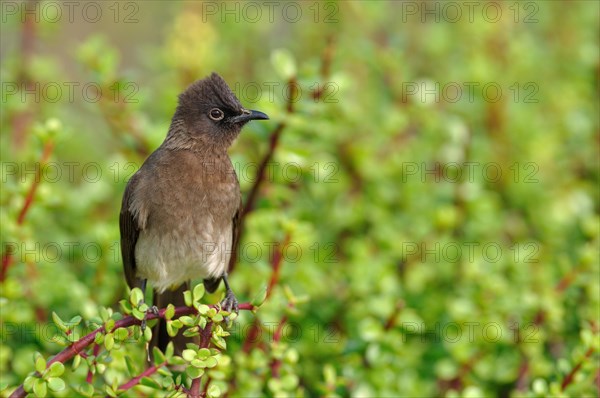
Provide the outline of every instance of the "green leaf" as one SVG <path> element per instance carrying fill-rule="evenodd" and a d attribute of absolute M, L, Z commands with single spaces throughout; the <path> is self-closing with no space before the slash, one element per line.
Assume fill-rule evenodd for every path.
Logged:
<path fill-rule="evenodd" d="M 211 309 L 208 305 L 202 304 L 197 307 L 198 312 L 202 315 L 206 315 L 209 311 Z"/>
<path fill-rule="evenodd" d="M 167 346 L 165 352 L 165 356 L 170 359 L 173 356 L 174 352 L 174 345 L 172 341 L 170 341 Z"/>
<path fill-rule="evenodd" d="M 87 397 L 92 397 L 94 394 L 94 386 L 91 384 L 82 384 L 84 385 L 80 385 L 77 389 L 81 394 Z"/>
<path fill-rule="evenodd" d="M 136 308 L 133 308 L 132 313 L 132 314 L 135 318 L 139 320 L 143 320 L 145 317 L 146 313 L 141 311 Z"/>
<path fill-rule="evenodd" d="M 143 292 L 138 288 L 137 287 L 133 289 L 132 290 L 129 297 L 129 301 L 133 307 L 137 307 L 141 301 L 142 303 L 144 299 L 144 297 Z"/>
<path fill-rule="evenodd" d="M 263 304 L 267 297 L 267 285 L 263 285 L 261 289 L 257 294 L 252 300 L 251 303 L 254 307 L 259 307 Z"/>
<path fill-rule="evenodd" d="M 271 57 L 271 62 L 277 74 L 282 78 L 286 80 L 290 80 L 292 78 L 296 75 L 296 63 L 293 56 L 289 50 L 285 49 L 277 49 L 272 52 Z"/>
<path fill-rule="evenodd" d="M 198 327 L 195 327 L 187 329 L 183 332 L 183 335 L 187 337 L 191 337 L 198 336 L 199 334 L 199 329 Z"/>
<path fill-rule="evenodd" d="M 105 388 L 105 390 L 108 396 L 113 397 L 117 397 L 117 394 L 110 386 L 106 385 Z"/>
<path fill-rule="evenodd" d="M 47 385 L 45 381 L 45 380 L 40 379 L 36 379 L 33 385 L 33 391 L 36 397 L 38 397 L 42 398 L 46 396 L 47 392 Z"/>
<path fill-rule="evenodd" d="M 212 339 L 211 340 L 216 347 L 222 349 L 222 350 L 226 350 L 226 343 L 224 339 L 222 337 L 213 335 Z"/>
<path fill-rule="evenodd" d="M 124 314 L 125 313 L 127 315 L 131 314 L 132 308 L 131 304 L 128 301 L 124 300 L 120 300 L 119 303 L 121 308 Z"/>
<path fill-rule="evenodd" d="M 178 318 L 181 323 L 186 326 L 191 326 L 195 324 L 194 320 L 192 317 L 188 316 L 180 316 L 182 317 Z"/>
<path fill-rule="evenodd" d="M 222 322 L 224 318 L 222 314 L 220 313 L 216 313 L 212 318 L 213 322 L 218 323 Z"/>
<path fill-rule="evenodd" d="M 197 354 L 195 350 L 191 349 L 184 349 L 181 355 L 182 357 L 182 358 L 189 362 L 196 358 Z"/>
<path fill-rule="evenodd" d="M 97 333 L 94 337 L 94 342 L 99 345 L 103 343 L 105 335 L 101 333 Z"/>
<path fill-rule="evenodd" d="M 160 349 L 157 348 L 159 347 L 153 347 L 153 352 L 154 364 L 158 366 L 159 365 L 167 361 L 167 359 Z"/>
<path fill-rule="evenodd" d="M 161 389 L 161 385 L 155 380 L 149 377 L 144 377 L 140 380 L 140 384 L 149 387 L 156 389 Z"/>
<path fill-rule="evenodd" d="M 207 391 L 208 398 L 209 397 L 214 398 L 217 398 L 221 396 L 221 392 L 220 388 L 216 385 L 215 384 L 211 384 Z"/>
<path fill-rule="evenodd" d="M 171 320 L 173 317 L 175 313 L 175 308 L 173 304 L 168 304 L 168 305 L 165 312 L 165 319 L 167 320 Z"/>
<path fill-rule="evenodd" d="M 207 322 L 207 318 L 203 316 L 200 316 L 198 321 L 197 324 L 199 328 L 204 329 L 206 328 Z"/>
<path fill-rule="evenodd" d="M 40 374 L 44 372 L 46 368 L 46 362 L 44 358 L 40 353 L 36 352 L 34 355 L 35 361 L 35 370 L 40 373 Z"/>
<path fill-rule="evenodd" d="M 37 378 L 33 376 L 29 376 L 24 380 L 23 387 L 26 392 L 30 392 L 33 390 L 33 386 L 35 382 L 38 378 Z"/>
<path fill-rule="evenodd" d="M 114 344 L 114 337 L 112 333 L 107 333 L 105 336 L 104 340 L 104 344 L 105 348 L 109 351 L 113 348 Z"/>
<path fill-rule="evenodd" d="M 129 332 L 127 328 L 121 327 L 113 331 L 113 334 L 115 338 L 115 340 L 122 341 L 126 340 L 128 338 L 129 334 Z"/>
<path fill-rule="evenodd" d="M 205 359 L 211 356 L 211 351 L 207 348 L 202 348 L 200 349 L 199 349 L 197 354 L 199 358 L 204 359 Z"/>
<path fill-rule="evenodd" d="M 200 368 L 192 367 L 194 366 L 190 366 L 186 368 L 186 373 L 190 378 L 195 379 L 201 377 L 204 373 L 204 369 Z"/>
<path fill-rule="evenodd" d="M 110 310 L 104 307 L 100 307 L 99 310 L 99 314 L 102 321 L 102 322 L 106 322 L 109 318 L 110 320 L 112 310 Z"/>
<path fill-rule="evenodd" d="M 63 363 L 59 362 L 55 362 L 50 365 L 50 366 L 47 373 L 49 377 L 56 377 L 61 376 L 64 372 L 65 368 Z"/>
<path fill-rule="evenodd" d="M 52 377 L 47 380 L 48 386 L 49 389 L 56 392 L 65 389 L 65 382 L 60 378 L 56 377 Z"/>
<path fill-rule="evenodd" d="M 178 332 L 178 328 L 175 328 L 173 325 L 173 321 L 168 321 L 166 324 L 166 326 L 167 332 L 170 337 L 172 337 L 176 336 Z"/>
<path fill-rule="evenodd" d="M 144 330 L 144 338 L 146 342 L 150 342 L 152 339 L 152 328 L 148 327 Z"/>
<path fill-rule="evenodd" d="M 52 312 L 52 317 L 54 322 L 57 326 L 60 329 L 64 332 L 66 332 L 68 329 L 67 325 L 66 325 L 58 315 L 56 312 Z"/>
<path fill-rule="evenodd" d="M 178 319 L 174 320 L 173 319 L 172 323 L 175 328 L 180 329 L 183 327 L 183 323 Z"/>
<path fill-rule="evenodd" d="M 206 365 L 205 366 L 209 368 L 212 368 L 218 365 L 218 362 L 216 358 L 214 357 L 208 357 L 205 361 Z"/>
<path fill-rule="evenodd" d="M 78 315 L 76 316 L 75 316 L 68 322 L 71 327 L 71 328 L 75 326 L 80 324 L 82 320 L 82 317 Z"/>
<path fill-rule="evenodd" d="M 72 366 L 73 371 L 74 370 L 78 368 L 81 362 L 82 356 L 78 354 L 79 355 L 75 355 Z"/>
<path fill-rule="evenodd" d="M 137 369 L 135 364 L 132 358 L 128 355 L 126 355 L 125 358 L 126 365 L 129 373 L 129 374 L 133 376 L 138 374 Z"/>
<path fill-rule="evenodd" d="M 290 391 L 296 388 L 298 384 L 299 380 L 298 378 L 299 377 L 294 374 L 287 374 L 281 378 L 281 384 L 282 388 L 288 391 Z"/>
<path fill-rule="evenodd" d="M 205 288 L 203 283 L 200 283 L 196 285 L 193 290 L 193 301 L 196 302 L 201 300 L 205 293 Z"/>
<path fill-rule="evenodd" d="M 184 298 L 184 303 L 185 301 L 186 306 L 191 307 L 193 306 L 192 294 L 189 290 L 185 290 L 183 294 Z"/>
<path fill-rule="evenodd" d="M 110 319 L 106 321 L 104 325 L 107 332 L 109 332 L 113 330 L 115 325 L 115 321 L 114 319 Z"/>

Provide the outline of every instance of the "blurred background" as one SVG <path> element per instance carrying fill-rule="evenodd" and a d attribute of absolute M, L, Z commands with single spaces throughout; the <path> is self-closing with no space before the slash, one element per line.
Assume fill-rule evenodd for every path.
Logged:
<path fill-rule="evenodd" d="M 35 351 L 49 357 L 63 348 L 54 341 L 53 311 L 65 320 L 81 315 L 83 324 L 98 317 L 102 306 L 119 311 L 118 302 L 127 295 L 119 251 L 118 213 L 126 181 L 164 139 L 180 93 L 187 85 L 216 71 L 224 77 L 245 107 L 266 112 L 272 120 L 248 125 L 230 151 L 246 202 L 253 187 L 258 191 L 245 221 L 238 262 L 229 279 L 240 301 L 251 301 L 273 280 L 272 293 L 256 314 L 240 313 L 218 367 L 211 371 L 211 382 L 223 396 L 462 396 L 466 397 L 597 396 L 600 388 L 599 295 L 599 4 L 587 1 L 443 2 L 384 1 L 294 2 L 109 1 L 105 2 L 5 1 L 1 2 L 1 232 L 2 236 L 0 386 L 5 396 L 32 371 Z M 105 395 L 103 385 L 122 384 L 133 377 L 122 359 L 127 355 L 141 365 L 146 352 L 139 342 L 111 351 L 111 362 L 94 376 L 95 395 Z M 54 396 L 85 395 L 86 363 L 62 376 L 68 386 Z M 157 396 L 158 391 L 140 386 L 125 396 Z M 258 167 L 268 155 L 266 173 L 258 179 Z M 219 301 L 217 293 L 206 302 Z"/>

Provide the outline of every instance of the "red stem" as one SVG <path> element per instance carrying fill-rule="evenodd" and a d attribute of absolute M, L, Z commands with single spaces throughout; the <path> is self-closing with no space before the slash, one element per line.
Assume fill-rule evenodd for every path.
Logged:
<path fill-rule="evenodd" d="M 287 317 L 285 314 L 280 321 L 278 327 L 274 333 L 273 338 L 273 342 L 278 342 L 281 340 L 282 332 L 283 328 L 287 321 Z M 277 359 L 273 359 L 270 366 L 271 370 L 271 374 L 273 378 L 279 378 L 279 372 L 281 365 L 281 360 Z"/>
<path fill-rule="evenodd" d="M 290 241 L 291 237 L 288 232 L 285 237 L 283 242 L 279 246 L 280 250 L 277 250 L 274 254 L 271 262 L 272 272 L 270 281 L 267 289 L 267 293 L 266 298 L 268 299 L 271 294 L 273 289 L 278 282 L 280 277 L 280 272 L 283 256 L 283 250 L 286 248 Z"/>
<path fill-rule="evenodd" d="M 580 369 L 583 365 L 584 362 L 593 354 L 594 350 L 591 346 L 585 354 L 583 359 L 573 368 L 565 378 L 562 383 L 561 386 L 561 391 L 564 391 L 572 382 L 573 381 L 576 374 Z"/>
<path fill-rule="evenodd" d="M 83 351 L 86 347 L 93 343 L 97 334 L 106 332 L 105 327 L 101 327 L 90 333 L 63 350 L 47 362 L 47 369 L 52 363 L 59 362 L 64 363 Z M 142 322 L 133 316 L 128 316 L 116 322 L 112 330 L 122 327 L 128 327 L 134 325 L 138 325 Z M 184 315 L 196 314 L 197 310 L 192 307 L 183 306 L 181 307 L 175 307 L 174 319 Z M 22 384 L 9 396 L 13 398 L 25 397 L 27 394 L 24 389 Z M 160 309 L 158 314 L 148 313 L 147 318 L 148 321 L 159 318 L 164 318 L 166 309 Z M 249 303 L 242 303 L 237 307 L 241 310 L 247 310 L 252 311 L 255 307 Z M 212 309 L 217 306 L 211 305 Z M 37 377 L 40 374 L 36 373 Z"/>
<path fill-rule="evenodd" d="M 100 346 L 98 344 L 94 344 L 93 352 L 94 358 L 93 362 L 94 364 L 97 363 L 96 359 L 98 355 L 100 350 Z M 86 380 L 87 383 L 90 384 L 93 382 L 93 374 L 91 368 L 88 371 L 87 377 Z"/>
<path fill-rule="evenodd" d="M 20 225 L 22 224 L 27 213 L 33 201 L 35 193 L 39 185 L 41 173 L 41 169 L 48 159 L 53 149 L 53 144 L 51 141 L 47 141 L 44 146 L 43 152 L 39 163 L 39 167 L 37 168 L 35 178 L 30 188 L 26 197 L 25 202 L 21 210 L 17 219 L 17 224 Z"/>
<path fill-rule="evenodd" d="M 36 171 L 34 180 L 26 196 L 25 201 L 21 209 L 17 218 L 17 225 L 22 225 L 26 215 L 32 204 L 41 179 L 41 169 L 48 160 L 53 150 L 54 145 L 52 141 L 46 141 L 39 163 L 39 167 Z M 5 280 L 9 268 L 13 263 L 13 256 L 14 254 L 10 247 L 6 244 L 2 257 L 2 263 L 0 271 L 0 283 Z"/>
<path fill-rule="evenodd" d="M 154 365 L 148 368 L 140 374 L 127 382 L 120 386 L 119 385 L 119 390 L 125 391 L 130 389 L 137 385 L 143 377 L 147 377 L 155 373 L 160 368 L 167 365 L 166 360 L 158 365 Z"/>
<path fill-rule="evenodd" d="M 188 395 L 188 397 L 193 398 L 199 398 L 201 397 L 200 393 L 201 377 L 200 377 L 193 379 L 192 382 Z"/>

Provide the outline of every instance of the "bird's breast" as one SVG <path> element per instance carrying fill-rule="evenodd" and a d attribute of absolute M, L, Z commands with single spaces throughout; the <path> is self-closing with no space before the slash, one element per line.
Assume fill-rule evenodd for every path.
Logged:
<path fill-rule="evenodd" d="M 153 168 L 150 179 L 145 177 L 139 193 L 143 195 L 147 218 L 138 238 L 135 250 L 137 277 L 148 279 L 159 292 L 172 286 L 179 285 L 190 279 L 219 277 L 225 272 L 232 249 L 232 220 L 240 201 L 239 183 L 228 158 L 208 161 L 202 161 L 185 154 L 159 167 Z"/>

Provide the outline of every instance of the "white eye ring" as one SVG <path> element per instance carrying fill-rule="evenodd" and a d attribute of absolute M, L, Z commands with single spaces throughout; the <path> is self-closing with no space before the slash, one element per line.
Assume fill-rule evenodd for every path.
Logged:
<path fill-rule="evenodd" d="M 213 120 L 218 121 L 223 119 L 224 117 L 224 112 L 218 108 L 214 108 L 210 110 L 208 116 Z"/>

